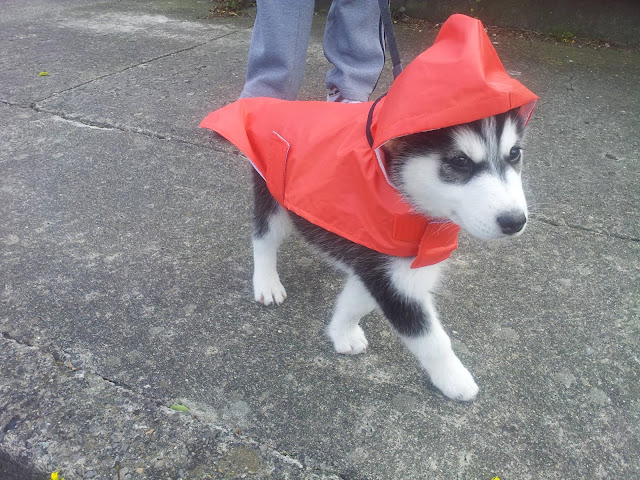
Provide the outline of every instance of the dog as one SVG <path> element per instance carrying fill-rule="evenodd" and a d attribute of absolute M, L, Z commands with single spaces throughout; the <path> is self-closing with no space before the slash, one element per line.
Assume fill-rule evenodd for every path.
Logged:
<path fill-rule="evenodd" d="M 326 329 L 336 351 L 341 354 L 354 355 L 364 352 L 369 344 L 358 322 L 375 308 L 381 311 L 409 350 L 414 354 L 434 385 L 448 398 L 463 401 L 474 400 L 479 386 L 452 350 L 451 342 L 441 325 L 434 307 L 431 293 L 438 282 L 444 262 L 411 269 L 412 258 L 389 256 L 353 242 L 324 229 L 282 207 L 270 193 L 261 175 L 254 170 L 253 179 L 254 200 L 253 243 L 254 270 L 253 285 L 255 300 L 265 305 L 281 304 L 287 295 L 277 272 L 277 251 L 284 239 L 295 229 L 312 246 L 347 275 L 346 284 L 338 297 L 332 317 Z M 479 239 L 490 240 L 519 236 L 524 230 L 529 216 L 521 180 L 525 120 L 517 108 L 504 113 L 465 124 L 395 138 L 382 145 L 390 183 L 416 212 L 429 217 L 451 221 Z"/>

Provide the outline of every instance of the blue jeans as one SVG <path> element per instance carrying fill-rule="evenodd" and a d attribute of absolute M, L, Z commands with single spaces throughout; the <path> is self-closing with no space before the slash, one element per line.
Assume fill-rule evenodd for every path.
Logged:
<path fill-rule="evenodd" d="M 256 17 L 249 52 L 246 83 L 239 98 L 264 96 L 289 100 L 296 100 L 303 79 L 314 8 L 314 0 L 258 0 Z M 384 64 L 385 55 L 384 44 L 384 33 L 377 0 L 333 0 L 328 14 L 323 43 L 325 56 L 334 66 L 326 75 L 326 89 L 338 88 L 343 98 L 366 102 L 376 85 Z"/>

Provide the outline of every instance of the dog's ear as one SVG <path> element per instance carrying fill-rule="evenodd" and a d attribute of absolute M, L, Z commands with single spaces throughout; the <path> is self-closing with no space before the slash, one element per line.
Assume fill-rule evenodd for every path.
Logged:
<path fill-rule="evenodd" d="M 521 113 L 522 107 L 517 107 L 507 112 L 507 115 L 515 122 L 517 130 L 519 135 L 523 134 L 526 126 L 525 119 Z"/>
<path fill-rule="evenodd" d="M 382 146 L 385 155 L 393 157 L 396 154 L 400 147 L 400 143 L 398 139 L 394 138 L 389 140 L 385 143 Z"/>

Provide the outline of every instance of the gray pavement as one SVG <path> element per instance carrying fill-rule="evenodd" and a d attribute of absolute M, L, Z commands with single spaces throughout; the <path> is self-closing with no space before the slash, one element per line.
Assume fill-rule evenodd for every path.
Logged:
<path fill-rule="evenodd" d="M 343 279 L 294 238 L 283 250 L 280 271 L 290 298 L 279 308 L 259 307 L 251 299 L 250 201 L 249 172 L 242 157 L 196 126 L 206 113 L 236 98 L 242 87 L 252 18 L 207 19 L 208 1 L 81 1 L 9 0 L 0 5 L 0 479 L 45 479 L 56 469 L 67 479 L 341 478 L 346 479 L 441 479 L 640 478 L 640 160 L 640 55 L 631 51 L 579 48 L 506 35 L 492 37 L 507 69 L 542 97 L 528 134 L 526 182 L 534 217 L 524 236 L 508 243 L 485 244 L 464 235 L 437 302 L 458 353 L 481 385 L 478 399 L 468 405 L 449 401 L 435 390 L 377 313 L 364 322 L 371 348 L 355 359 L 336 355 L 322 332 Z M 302 98 L 323 99 L 322 15 L 317 16 Z M 432 42 L 435 30 L 398 25 L 399 46 L 407 62 Z M 176 402 L 190 407 L 188 414 L 169 409 Z M 391 81 L 386 71 L 377 90 L 383 92 Z"/>

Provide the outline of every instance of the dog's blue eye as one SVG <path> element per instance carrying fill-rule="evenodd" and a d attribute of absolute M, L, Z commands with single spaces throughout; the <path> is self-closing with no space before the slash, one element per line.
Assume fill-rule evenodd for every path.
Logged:
<path fill-rule="evenodd" d="M 511 148 L 508 159 L 506 160 L 511 163 L 515 163 L 520 160 L 522 148 L 520 147 L 515 147 L 515 146 Z"/>
<path fill-rule="evenodd" d="M 470 158 L 468 156 L 464 155 L 458 155 L 460 156 L 453 157 L 448 160 L 448 163 L 457 168 L 462 169 L 466 169 L 472 166 L 472 162 Z"/>

